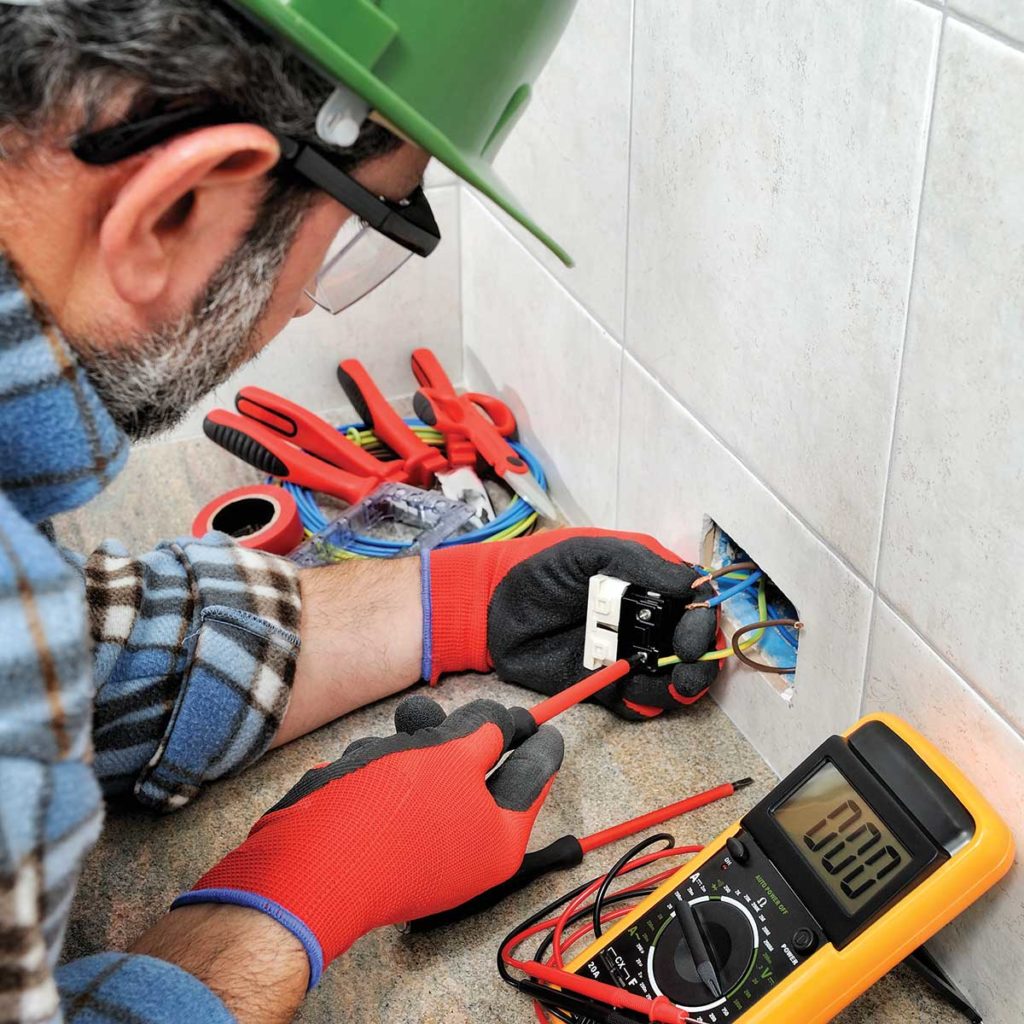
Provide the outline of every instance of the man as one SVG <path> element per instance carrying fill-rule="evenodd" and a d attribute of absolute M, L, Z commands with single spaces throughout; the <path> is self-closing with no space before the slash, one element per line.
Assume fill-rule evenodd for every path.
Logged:
<path fill-rule="evenodd" d="M 449 715 L 423 696 L 399 705 L 395 736 L 356 743 L 335 763 L 314 768 L 132 948 L 56 967 L 80 863 L 100 830 L 102 795 L 129 795 L 160 811 L 182 807 L 206 784 L 354 708 L 453 670 L 495 670 L 505 679 L 550 694 L 579 678 L 587 580 L 602 570 L 663 591 L 689 595 L 696 574 L 650 539 L 572 530 L 404 560 L 299 574 L 289 562 L 237 548 L 223 536 L 169 543 L 136 558 L 110 543 L 86 559 L 55 547 L 47 520 L 92 498 L 122 467 L 129 441 L 162 430 L 317 301 L 339 312 L 396 270 L 410 253 L 427 256 L 440 239 L 419 183 L 432 153 L 546 239 L 504 192 L 489 164 L 569 15 L 573 0 L 497 0 L 485 5 L 436 0 L 232 0 L 0 0 L 0 824 L 0 1021 L 286 1021 L 325 967 L 368 929 L 451 907 L 513 874 L 562 758 L 561 736 L 547 727 L 524 739 L 520 716 L 493 702 L 476 702 Z M 599 703 L 634 721 L 683 706 L 706 691 L 715 669 L 695 661 L 715 639 L 712 612 L 687 612 L 675 635 L 682 664 L 667 677 L 636 677 L 599 695 Z"/>

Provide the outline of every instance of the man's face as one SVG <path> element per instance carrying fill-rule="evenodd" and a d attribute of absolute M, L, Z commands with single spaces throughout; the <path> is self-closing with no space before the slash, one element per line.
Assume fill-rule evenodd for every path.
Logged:
<path fill-rule="evenodd" d="M 136 176 L 117 183 L 112 209 L 99 223 L 95 244 L 87 227 L 96 214 L 85 206 L 71 241 L 80 258 L 63 265 L 52 246 L 31 231 L 12 253 L 73 348 L 113 418 L 134 438 L 143 438 L 167 429 L 240 366 L 254 357 L 295 317 L 309 313 L 315 305 L 307 295 L 337 233 L 351 213 L 324 193 L 267 187 L 264 173 L 237 181 L 233 178 L 185 191 L 192 178 L 184 176 L 179 199 L 146 163 Z M 362 166 L 353 174 L 368 190 L 392 200 L 405 199 L 420 183 L 429 156 L 415 146 L 407 144 Z M 139 212 L 126 230 L 119 230 L 118 212 L 133 199 L 133 189 L 139 194 Z M 147 183 L 157 206 L 165 202 L 168 209 L 150 213 L 145 201 Z M 170 156 L 163 152 L 155 157 L 157 173 Z M 175 168 L 167 167 L 163 178 L 174 183 Z M 216 167 L 244 166 L 235 158 Z"/>

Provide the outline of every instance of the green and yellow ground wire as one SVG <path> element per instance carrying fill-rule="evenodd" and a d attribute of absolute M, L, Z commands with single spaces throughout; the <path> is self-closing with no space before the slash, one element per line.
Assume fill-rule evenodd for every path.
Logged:
<path fill-rule="evenodd" d="M 802 623 L 788 619 L 770 620 L 768 616 L 766 589 L 766 581 L 763 577 L 758 583 L 757 602 L 760 621 L 741 628 L 729 646 L 723 649 L 708 652 L 701 656 L 700 661 L 715 661 L 737 656 L 745 663 L 760 670 L 783 674 L 795 671 L 795 667 L 789 668 L 781 668 L 765 665 L 743 657 L 743 653 L 758 643 L 768 628 L 792 627 L 797 629 L 802 628 Z M 658 664 L 659 668 L 672 666 L 680 663 L 681 659 L 675 655 L 659 659 Z M 717 578 L 742 580 L 748 578 L 745 574 L 736 572 L 716 573 Z M 738 637 L 749 633 L 750 635 L 740 643 L 736 642 Z"/>

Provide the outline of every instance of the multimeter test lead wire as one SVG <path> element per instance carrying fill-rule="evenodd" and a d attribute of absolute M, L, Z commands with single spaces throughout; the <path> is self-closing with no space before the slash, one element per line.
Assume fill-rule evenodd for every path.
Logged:
<path fill-rule="evenodd" d="M 607 887 L 620 877 L 668 857 L 700 853 L 701 846 L 675 847 L 673 836 L 659 833 L 640 842 L 605 875 L 586 883 L 544 908 L 512 932 L 502 943 L 498 957 L 498 971 L 504 981 L 536 1001 L 539 1021 L 545 1021 L 544 1011 L 570 1024 L 576 1019 L 623 1024 L 641 1019 L 669 1024 L 704 1024 L 701 1018 L 691 1016 L 663 997 L 652 1000 L 611 985 L 564 971 L 564 953 L 594 929 L 593 921 L 566 938 L 562 938 L 566 929 L 592 912 L 590 908 L 580 909 L 596 893 L 597 914 L 602 923 L 609 923 L 629 910 L 605 912 L 603 907 L 626 900 L 638 901 L 651 894 L 656 886 L 678 872 L 678 867 L 661 872 L 607 896 Z M 533 960 L 523 961 L 514 956 L 515 950 L 530 938 L 548 932 Z M 667 849 L 641 856 L 642 852 L 658 842 L 667 842 Z M 517 979 L 510 974 L 509 967 L 523 972 L 530 980 Z M 549 963 L 541 962 L 549 946 L 553 949 Z M 564 904 L 565 908 L 557 917 L 549 918 Z"/>

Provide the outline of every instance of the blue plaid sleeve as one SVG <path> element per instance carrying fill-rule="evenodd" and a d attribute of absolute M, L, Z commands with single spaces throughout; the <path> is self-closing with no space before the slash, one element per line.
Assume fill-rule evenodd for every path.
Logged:
<path fill-rule="evenodd" d="M 95 685 L 88 650 L 88 618 L 80 575 L 86 567 L 62 557 L 41 528 L 46 519 L 81 504 L 102 490 L 123 464 L 128 447 L 43 307 L 22 290 L 16 273 L 0 252 L 0 974 L 0 1021 L 21 1024 L 61 1024 L 65 1012 L 79 1024 L 158 1024 L 182 1020 L 218 1024 L 232 1020 L 214 994 L 178 968 L 136 956 L 96 957 L 61 969 L 59 982 L 69 985 L 64 998 L 59 994 L 56 967 L 82 862 L 101 831 L 103 795 L 92 765 Z M 167 751 L 180 746 L 175 721 L 191 744 L 179 756 L 200 781 L 256 751 L 285 704 L 296 643 L 297 591 L 291 570 L 257 569 L 248 558 L 231 559 L 224 539 L 193 559 L 173 547 L 143 572 L 154 624 L 184 615 L 179 655 L 169 643 L 162 653 L 133 648 L 134 629 L 117 654 L 116 632 L 140 619 L 140 609 L 112 613 L 110 642 L 97 648 L 106 661 L 104 722 L 148 720 L 143 708 L 164 726 L 143 756 L 144 743 L 135 745 L 140 768 L 150 771 L 152 793 L 168 793 L 161 744 Z M 237 641 L 238 655 L 207 624 L 242 620 L 254 639 Z M 192 728 L 198 702 L 214 708 L 206 731 Z M 153 678 L 164 688 L 155 702 L 142 696 Z M 178 579 L 187 597 L 175 596 L 163 577 Z M 235 688 L 236 701 L 218 696 L 218 688 Z M 237 595 L 251 580 L 257 592 L 249 598 Z"/>
<path fill-rule="evenodd" d="M 234 1018 L 215 994 L 190 974 L 172 964 L 148 956 L 106 953 L 72 962 L 59 969 L 57 975 L 65 1024 L 179 1024 L 186 1020 L 193 1024 L 234 1024 Z"/>
<path fill-rule="evenodd" d="M 205 783 L 248 766 L 266 751 L 286 710 L 297 657 L 300 604 L 297 569 L 288 561 L 241 547 L 222 534 L 212 534 L 200 541 L 188 539 L 165 544 L 145 556 L 132 557 L 114 543 L 105 545 L 87 560 L 84 569 L 97 684 L 93 733 L 97 775 L 107 794 L 132 791 L 143 804 L 166 811 L 185 805 Z"/>

